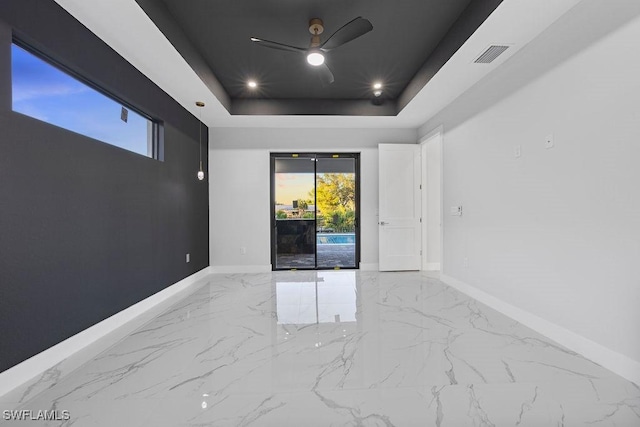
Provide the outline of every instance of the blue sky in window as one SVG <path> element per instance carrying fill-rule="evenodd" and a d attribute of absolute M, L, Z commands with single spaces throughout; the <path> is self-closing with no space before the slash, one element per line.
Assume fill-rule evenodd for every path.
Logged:
<path fill-rule="evenodd" d="M 120 119 L 122 105 L 84 84 L 43 60 L 15 45 L 12 45 L 12 107 L 14 111 L 24 114 L 49 123 L 140 154 L 149 155 L 147 145 L 148 120 L 129 109 L 127 123 Z"/>

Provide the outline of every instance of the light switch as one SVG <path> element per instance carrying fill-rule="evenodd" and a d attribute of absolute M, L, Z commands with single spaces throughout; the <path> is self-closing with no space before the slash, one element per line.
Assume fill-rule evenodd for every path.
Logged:
<path fill-rule="evenodd" d="M 517 158 L 521 157 L 521 147 L 520 145 L 516 145 L 514 148 L 514 154 L 515 158 Z"/>
<path fill-rule="evenodd" d="M 450 208 L 450 215 L 453 216 L 461 216 L 462 214 L 462 206 L 453 206 L 451 207 Z"/>

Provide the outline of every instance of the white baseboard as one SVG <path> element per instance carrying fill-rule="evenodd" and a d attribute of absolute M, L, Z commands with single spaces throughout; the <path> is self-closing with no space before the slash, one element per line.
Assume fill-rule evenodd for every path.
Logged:
<path fill-rule="evenodd" d="M 378 271 L 379 268 L 379 264 L 377 263 L 362 263 L 361 261 L 360 266 L 360 270 L 365 271 Z"/>
<path fill-rule="evenodd" d="M 640 385 L 640 362 L 612 350 L 571 331 L 510 304 L 462 281 L 441 273 L 440 280 L 458 290 L 545 336 L 613 372 L 637 385 Z"/>
<path fill-rule="evenodd" d="M 441 267 L 440 263 L 426 263 L 424 267 L 423 271 L 439 271 Z"/>
<path fill-rule="evenodd" d="M 18 403 L 32 397 L 34 385 L 46 371 L 55 367 L 57 382 L 63 376 L 74 370 L 132 332 L 191 291 L 195 291 L 200 282 L 211 273 L 210 266 L 119 312 L 7 370 L 0 374 L 0 396 L 4 402 L 11 402 Z M 40 386 L 47 388 L 53 384 L 49 384 Z"/>
<path fill-rule="evenodd" d="M 271 272 L 272 268 L 271 264 L 267 264 L 263 265 L 241 265 L 211 266 L 211 272 L 218 274 L 231 274 L 260 273 Z"/>

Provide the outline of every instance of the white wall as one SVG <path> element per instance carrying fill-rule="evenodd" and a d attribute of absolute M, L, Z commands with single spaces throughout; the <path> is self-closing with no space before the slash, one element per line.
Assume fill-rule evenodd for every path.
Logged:
<path fill-rule="evenodd" d="M 423 221 L 426 221 L 426 234 L 423 246 L 425 249 L 425 261 L 427 268 L 432 269 L 439 270 L 441 257 L 441 144 L 442 135 L 438 133 L 423 142 L 422 152 L 424 157 L 423 160 L 423 172 L 425 180 L 423 184 L 425 199 L 423 202 Z"/>
<path fill-rule="evenodd" d="M 270 240 L 270 220 L 269 216 L 270 192 L 270 184 L 269 175 L 270 171 L 269 154 L 267 150 L 249 149 L 243 150 L 221 149 L 209 151 L 210 233 L 210 264 L 214 270 L 221 267 L 242 266 L 246 268 L 268 269 L 270 262 L 269 244 Z M 246 254 L 241 254 L 240 247 L 246 247 Z M 210 141 L 214 138 L 210 134 Z"/>
<path fill-rule="evenodd" d="M 209 171 L 210 193 L 210 262 L 214 271 L 251 271 L 270 270 L 270 186 L 269 153 L 281 151 L 302 152 L 317 152 L 336 151 L 361 153 L 361 268 L 377 268 L 378 256 L 378 163 L 377 144 L 382 143 L 416 143 L 416 130 L 380 129 L 283 129 L 259 128 L 212 128 L 210 132 Z M 247 248 L 246 254 L 239 253 L 242 246 Z"/>
<path fill-rule="evenodd" d="M 442 124 L 444 129 L 444 273 L 493 296 L 636 361 L 640 361 L 640 282 L 637 267 L 640 254 L 640 4 L 637 0 L 583 1 L 495 72 L 441 112 L 418 131 L 421 136 Z M 463 217 L 448 216 L 449 206 L 463 205 Z M 545 149 L 545 136 L 554 135 L 555 148 Z M 521 147 L 521 157 L 516 158 L 514 148 Z M 467 256 L 469 265 L 466 269 L 462 261 Z"/>

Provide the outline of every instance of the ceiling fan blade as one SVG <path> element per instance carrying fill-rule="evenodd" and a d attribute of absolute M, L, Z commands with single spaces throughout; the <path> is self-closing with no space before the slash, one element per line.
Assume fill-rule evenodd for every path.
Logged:
<path fill-rule="evenodd" d="M 288 45 L 272 41 L 262 39 L 255 37 L 251 37 L 250 40 L 260 46 L 266 47 L 274 49 L 302 53 L 306 52 L 306 49 Z"/>
<path fill-rule="evenodd" d="M 321 66 L 314 67 L 321 81 L 323 86 L 326 86 L 334 82 L 334 76 L 330 69 L 329 68 L 326 64 L 319 65 Z"/>
<path fill-rule="evenodd" d="M 322 50 L 327 51 L 334 49 L 365 34 L 373 29 L 372 24 L 368 20 L 361 17 L 357 17 L 343 26 L 331 35 L 320 47 Z"/>

